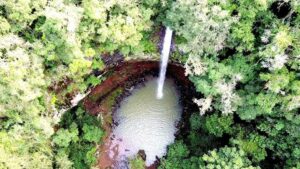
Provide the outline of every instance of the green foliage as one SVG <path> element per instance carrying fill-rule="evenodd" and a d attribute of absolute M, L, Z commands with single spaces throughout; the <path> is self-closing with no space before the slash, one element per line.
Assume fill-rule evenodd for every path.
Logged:
<path fill-rule="evenodd" d="M 190 129 L 188 132 L 188 136 L 183 138 L 182 138 L 185 142 L 188 147 L 188 149 L 191 153 L 192 154 L 196 156 L 200 156 L 202 155 L 209 150 L 216 147 L 220 146 L 220 140 L 214 135 L 209 133 L 206 126 L 209 116 L 200 116 L 199 113 L 193 113 L 190 118 L 189 121 Z"/>
<path fill-rule="evenodd" d="M 86 164 L 90 165 L 90 166 L 95 164 L 97 160 L 95 157 L 95 156 L 97 149 L 95 146 L 94 148 L 92 148 L 86 153 L 85 162 Z"/>
<path fill-rule="evenodd" d="M 187 146 L 181 141 L 180 141 L 171 145 L 168 150 L 168 154 L 167 158 L 162 160 L 161 163 L 162 164 L 158 167 L 161 169 L 170 169 L 174 168 L 179 169 L 194 169 L 198 168 L 198 167 L 201 162 L 200 158 L 192 157 L 193 158 L 188 158 L 190 153 Z"/>
<path fill-rule="evenodd" d="M 16 114 L 24 115 L 23 118 L 33 118 L 25 115 L 31 114 L 31 116 L 36 117 L 39 113 L 43 113 L 44 110 L 42 104 L 39 99 L 44 97 L 44 90 L 46 83 L 43 73 L 42 59 L 29 51 L 30 45 L 25 43 L 25 41 L 17 36 L 12 34 L 8 34 L 10 35 L 1 36 L 0 41 L 1 44 L 0 49 L 0 58 L 1 56 L 0 64 L 2 65 L 0 71 L 1 80 L 0 85 L 1 96 L 0 99 L 0 109 L 1 111 L 0 116 L 5 117 L 11 117 L 16 116 Z"/>
<path fill-rule="evenodd" d="M 186 145 L 183 144 L 183 142 L 179 142 L 177 143 L 176 143 L 169 147 L 169 151 L 168 155 L 173 158 L 183 158 L 188 157 L 189 153 L 189 151 Z"/>
<path fill-rule="evenodd" d="M 198 169 L 196 168 L 205 169 L 215 169 L 224 168 L 229 169 L 233 168 L 238 169 L 255 169 L 255 168 L 259 169 L 259 167 L 254 167 L 251 162 L 247 157 L 245 152 L 234 147 L 224 147 L 218 150 L 215 149 L 210 151 L 202 156 L 198 157 L 194 156 L 190 156 L 188 148 L 181 142 L 177 142 L 169 147 L 168 154 L 167 158 L 162 161 L 160 168 L 163 169 L 169 169 L 173 168 L 184 169 Z"/>
<path fill-rule="evenodd" d="M 85 83 L 86 75 L 92 72 L 92 69 L 102 70 L 104 65 L 98 56 L 102 53 L 120 51 L 124 54 L 134 53 L 155 52 L 155 46 L 151 41 L 148 35 L 152 24 L 150 17 L 154 15 L 158 1 L 141 3 L 130 1 L 120 1 L 102 2 L 95 0 L 86 0 L 81 2 L 75 1 L 56 0 L 49 2 L 45 0 L 24 0 L 20 1 L 9 1 L 1 2 L 1 15 L 0 22 L 1 26 L 0 35 L 11 32 L 15 33 L 34 44 L 31 53 L 34 53 L 43 59 L 45 77 L 49 86 L 55 86 L 63 82 L 71 83 L 68 88 L 63 89 L 58 98 L 64 100 L 67 95 L 73 92 L 82 92 L 86 89 L 88 85 L 81 85 Z M 95 80 L 92 80 L 92 85 L 94 85 Z"/>
<path fill-rule="evenodd" d="M 230 134 L 232 131 L 231 125 L 233 124 L 233 116 L 230 115 L 226 116 L 219 116 L 216 114 L 214 114 L 207 117 L 206 118 L 205 123 L 205 127 L 209 133 L 214 135 L 218 137 L 222 137 L 225 134 Z"/>
<path fill-rule="evenodd" d="M 194 84 L 197 91 L 202 94 L 203 98 L 193 100 L 199 107 L 200 114 L 204 117 L 197 116 L 193 114 L 190 121 L 191 127 L 187 138 L 184 142 L 190 152 L 189 156 L 182 159 L 191 159 L 195 156 L 202 156 L 207 150 L 200 145 L 208 141 L 207 145 L 216 144 L 212 148 L 220 146 L 220 140 L 213 138 L 212 135 L 217 136 L 223 139 L 230 137 L 230 142 L 226 143 L 222 139 L 221 144 L 226 144 L 237 147 L 238 156 L 255 165 L 268 166 L 272 168 L 289 168 L 298 166 L 299 137 L 297 130 L 299 126 L 299 88 L 299 39 L 299 20 L 291 16 L 296 14 L 293 10 L 283 19 L 278 18 L 274 11 L 291 2 L 295 11 L 299 10 L 299 6 L 293 1 L 287 2 L 259 1 L 230 1 L 225 4 L 215 1 L 206 1 L 202 4 L 218 5 L 224 10 L 239 18 L 239 22 L 234 22 L 229 26 L 230 30 L 226 37 L 223 50 L 212 52 L 204 50 L 204 54 L 182 55 L 179 51 L 176 55 L 185 65 L 186 73 Z M 200 31 L 189 37 L 179 33 L 191 30 L 194 25 L 184 29 L 178 28 L 187 22 L 184 17 L 188 18 L 187 11 L 191 9 L 186 3 L 181 11 L 178 6 L 176 11 L 180 11 L 184 14 L 167 15 L 166 22 L 177 31 L 178 46 L 187 44 L 193 48 L 192 38 L 206 31 Z M 239 165 L 227 166 L 217 163 L 223 161 L 219 158 L 209 165 L 205 160 L 206 168 L 223 168 L 227 167 L 232 168 Z M 223 114 L 233 114 L 234 118 L 226 116 L 219 116 L 219 111 Z M 205 47 L 205 40 L 201 40 L 201 45 L 194 45 L 200 48 Z M 167 164 L 177 164 L 175 160 Z M 210 39 L 210 35 L 201 36 Z M 273 7 L 277 3 L 282 6 Z M 172 16 L 175 23 L 170 22 Z M 191 53 L 199 51 L 195 48 Z M 203 115 L 206 113 L 214 113 L 211 115 Z M 277 159 L 270 163 L 269 159 Z M 194 23 L 194 18 L 188 20 Z M 170 4 L 170 11 L 172 11 L 172 4 Z M 224 133 L 230 134 L 225 137 Z"/>
<path fill-rule="evenodd" d="M 8 129 L 2 129 L 3 125 L 7 124 L 7 122 L 1 120 L 0 143 L 0 168 L 16 169 L 31 168 L 39 168 L 42 166 L 46 169 L 52 169 L 52 163 L 53 153 L 51 147 L 49 143 L 49 137 L 42 131 L 32 124 L 28 122 L 21 124 L 10 124 Z M 46 121 L 43 122 L 46 123 Z"/>
<path fill-rule="evenodd" d="M 143 159 L 139 156 L 134 157 L 136 158 L 130 159 L 129 163 L 130 169 L 144 169 L 145 167 L 145 163 Z"/>
<path fill-rule="evenodd" d="M 276 97 L 279 97 L 275 94 L 271 93 L 261 93 L 257 95 L 251 94 L 245 97 L 245 100 L 243 105 L 239 110 L 239 114 L 242 119 L 249 120 L 254 119 L 259 115 L 270 115 L 274 113 L 274 111 L 273 109 L 277 103 L 279 103 L 280 100 Z"/>
<path fill-rule="evenodd" d="M 62 150 L 58 152 L 55 157 L 55 160 L 57 168 L 66 169 L 72 169 L 73 163 L 70 161 L 68 156 L 64 150 Z"/>
<path fill-rule="evenodd" d="M 101 121 L 95 117 L 88 115 L 80 106 L 65 113 L 60 123 L 61 128 L 57 131 L 52 140 L 56 145 L 55 149 L 57 153 L 55 154 L 59 157 L 56 158 L 56 165 L 63 169 L 65 164 L 67 167 L 72 166 L 73 168 L 80 169 L 88 168 L 94 165 L 97 161 L 95 156 L 97 149 L 97 144 L 101 142 L 101 139 L 104 135 L 104 131 L 100 128 L 101 124 Z M 67 156 L 72 161 L 62 163 L 61 158 L 66 158 Z"/>
<path fill-rule="evenodd" d="M 0 35 L 2 35 L 8 33 L 10 29 L 10 25 L 6 19 L 4 17 L 0 16 L 0 23 L 1 27 L 0 30 Z"/>
<path fill-rule="evenodd" d="M 12 34 L 1 35 L 0 40 L 0 90 L 1 94 L 0 99 L 0 155 L 0 167 L 7 168 L 36 168 L 42 165 L 46 168 L 51 168 L 52 152 L 51 147 L 48 140 L 54 131 L 51 125 L 53 121 L 48 111 L 45 107 L 46 104 L 52 105 L 46 101 L 47 95 L 45 92 L 46 84 L 45 77 L 43 73 L 44 69 L 42 59 L 33 53 L 30 49 L 32 45 L 16 35 L 11 33 Z"/>
<path fill-rule="evenodd" d="M 68 106 L 70 97 L 102 82 L 104 77 L 92 75 L 92 72 L 102 72 L 105 67 L 101 55 L 123 54 L 126 60 L 156 58 L 159 54 L 157 47 L 160 40 L 159 33 L 162 25 L 169 26 L 174 30 L 174 51 L 171 58 L 185 65 L 186 74 L 193 83 L 200 97 L 193 100 L 199 106 L 199 112 L 192 113 L 183 135 L 178 137 L 176 143 L 170 146 L 166 158 L 162 159 L 160 168 L 176 169 L 223 168 L 256 168 L 252 164 L 274 168 L 299 168 L 300 154 L 300 117 L 299 113 L 300 103 L 300 80 L 299 76 L 300 64 L 300 4 L 298 0 L 277 1 L 273 0 L 221 0 L 178 0 L 174 1 L 160 0 L 117 0 L 111 1 L 89 0 L 1 0 L 0 6 L 0 168 L 18 169 L 29 168 L 90 168 L 96 161 L 96 146 L 100 143 L 104 133 L 100 126 L 101 121 L 95 117 L 87 115 L 83 108 L 73 108 L 61 118 L 60 105 Z M 107 106 L 111 107 L 123 89 L 117 89 L 107 101 Z M 131 161 L 132 168 L 143 168 L 143 163 L 139 157 Z"/>
<path fill-rule="evenodd" d="M 205 163 L 205 167 L 201 167 L 201 168 L 214 169 L 222 168 L 227 169 L 258 169 L 261 167 L 255 167 L 251 165 L 251 162 L 247 157 L 244 151 L 238 149 L 234 147 L 225 147 L 218 150 L 213 150 L 208 152 L 208 154 L 203 155 L 202 158 Z"/>
<path fill-rule="evenodd" d="M 290 81 L 292 81 L 295 79 L 295 75 L 294 72 L 290 72 L 285 68 L 283 68 L 281 69 L 271 73 L 264 73 L 260 74 L 260 78 L 265 81 L 267 81 L 266 87 L 271 91 L 275 93 L 277 93 L 281 91 L 286 89 L 288 86 Z"/>
<path fill-rule="evenodd" d="M 44 8 L 46 5 L 47 1 L 45 0 L 39 0 L 35 1 L 29 0 L 11 0 L 9 1 L 4 1 L 0 3 L 0 5 L 4 7 L 5 12 L 6 13 L 1 15 L 4 15 L 7 19 L 9 23 L 11 23 L 12 28 L 11 28 L 13 32 L 21 31 L 23 29 L 33 21 Z"/>
<path fill-rule="evenodd" d="M 295 116 L 291 119 L 278 118 L 273 118 L 277 120 L 270 121 L 265 119 L 260 121 L 259 120 L 259 124 L 257 128 L 261 131 L 267 134 L 267 136 L 265 139 L 264 144 L 265 142 L 265 147 L 269 149 L 273 152 L 272 156 L 281 160 L 286 161 L 286 168 L 290 167 L 295 166 L 297 165 L 297 161 L 299 161 L 299 156 L 297 155 L 299 150 L 299 133 L 296 131 L 300 128 L 298 126 L 299 124 L 299 116 Z"/>
<path fill-rule="evenodd" d="M 252 157 L 252 158 L 254 162 L 258 162 L 265 159 L 267 155 L 266 149 L 265 148 L 267 147 L 266 142 L 266 138 L 257 134 L 251 134 L 253 133 L 249 134 L 242 137 L 246 137 L 244 138 L 233 139 L 232 142 L 232 143 L 238 145 L 240 148 L 242 150 L 247 154 Z"/>
<path fill-rule="evenodd" d="M 103 62 L 102 61 L 102 60 L 95 58 L 92 63 L 92 68 L 96 70 L 102 70 L 105 66 Z"/>
<path fill-rule="evenodd" d="M 165 24 L 171 26 L 172 29 L 175 30 L 177 35 L 185 39 L 187 43 L 179 44 L 180 51 L 181 50 L 188 53 L 192 53 L 200 56 L 204 54 L 215 54 L 225 46 L 223 44 L 229 32 L 229 29 L 232 23 L 234 23 L 237 18 L 230 16 L 230 11 L 221 8 L 227 2 L 225 1 L 220 2 L 217 4 L 210 4 L 209 1 L 198 1 L 194 0 L 190 1 L 182 0 L 177 0 L 172 3 L 170 9 L 166 13 Z"/>
<path fill-rule="evenodd" d="M 138 49 L 141 40 L 141 46 L 145 48 L 141 51 L 154 52 L 154 45 L 143 37 L 144 32 L 149 30 L 153 22 L 149 19 L 154 13 L 152 7 L 158 4 L 157 0 L 143 3 L 128 1 L 110 1 L 104 2 L 87 0 L 82 2 L 70 0 L 71 1 L 57 0 L 50 1 L 44 0 L 10 0 L 0 2 L 0 90 L 1 94 L 0 101 L 0 132 L 4 134 L 0 146 L 1 155 L 0 168 L 39 168 L 43 166 L 47 168 L 52 168 L 51 162 L 53 154 L 48 140 L 53 133 L 52 125 L 58 121 L 59 116 L 53 108 L 55 103 L 64 105 L 69 93 L 84 92 L 90 85 L 95 86 L 103 81 L 93 76 L 87 76 L 94 69 L 98 71 L 104 69 L 104 64 L 98 56 L 104 51 L 113 51 L 122 48 L 122 52 L 127 53 L 124 48 L 129 48 L 131 53 Z M 81 121 L 73 122 L 72 118 L 65 121 L 64 127 L 59 129 L 53 137 L 53 142 L 60 151 L 56 153 L 57 166 L 61 168 L 71 168 L 72 163 L 68 159 L 71 155 L 69 148 L 74 145 L 98 142 L 104 133 L 92 118 L 81 115 L 81 120 L 90 122 L 83 126 Z M 84 150 L 83 155 L 78 158 L 85 159 L 83 163 L 92 164 L 95 160 L 91 148 L 95 146 L 77 147 L 78 151 Z M 13 141 L 20 145 L 16 148 L 11 144 L 6 145 L 6 139 Z M 50 93 L 49 88 L 53 88 L 60 93 Z M 82 160 L 78 160 L 74 165 L 79 166 Z M 24 145 L 23 140 L 33 145 Z M 108 49 L 115 44 L 113 50 Z M 107 46 L 104 50 L 100 50 L 103 46 Z M 26 149 L 33 146 L 32 150 Z M 18 132 L 12 129 L 18 128 Z M 66 84 L 64 88 L 62 84 Z M 73 158 L 77 158 L 74 154 Z"/>
<path fill-rule="evenodd" d="M 70 127 L 70 129 L 59 129 L 56 133 L 53 138 L 53 141 L 57 146 L 62 147 L 68 147 L 70 145 L 71 141 L 76 143 L 79 140 L 78 135 L 79 134 L 76 123 L 72 123 Z"/>
<path fill-rule="evenodd" d="M 91 75 L 91 77 L 90 75 L 86 81 L 87 84 L 89 85 L 89 84 L 93 86 L 95 86 L 101 83 L 102 81 L 102 79 L 97 77 L 93 75 Z"/>
<path fill-rule="evenodd" d="M 83 143 L 79 144 L 75 144 L 71 145 L 69 149 L 71 150 L 69 154 L 69 158 L 73 164 L 73 166 L 72 167 L 76 169 L 82 169 L 89 168 L 93 165 L 94 165 L 96 161 L 95 152 L 94 154 L 95 145 L 94 145 Z"/>
<path fill-rule="evenodd" d="M 253 2 L 253 1 L 242 0 L 240 1 L 232 1 L 231 7 L 230 5 L 231 10 L 235 10 L 237 14 L 239 17 L 239 22 L 235 23 L 231 28 L 231 32 L 228 39 L 230 45 L 234 45 L 238 51 L 252 51 L 256 48 L 254 48 L 255 44 L 255 36 L 253 33 L 253 27 L 255 26 L 256 18 L 261 15 L 264 16 L 264 19 L 268 19 L 270 17 L 275 17 L 267 10 L 271 4 L 271 0 L 257 0 Z"/>
<path fill-rule="evenodd" d="M 79 34 L 82 39 L 84 44 L 102 44 L 102 46 L 96 46 L 101 48 L 102 51 L 112 53 L 119 48 L 123 54 L 127 55 L 131 52 L 136 52 L 131 49 L 137 49 L 141 40 L 142 40 L 143 36 L 142 32 L 149 30 L 152 24 L 150 18 L 154 13 L 153 9 L 149 8 L 159 3 L 158 1 L 152 1 L 150 6 L 148 2 L 146 6 L 144 6 L 136 1 L 132 1 L 128 0 L 124 1 L 119 1 L 103 2 L 88 0 L 84 0 L 82 4 L 84 11 L 84 15 L 83 19 L 80 24 L 79 30 Z"/>
<path fill-rule="evenodd" d="M 203 118 L 196 113 L 193 113 L 190 118 L 189 120 L 190 124 L 191 130 L 198 130 L 202 128 L 203 128 L 203 124 L 204 122 Z"/>
<path fill-rule="evenodd" d="M 98 127 L 92 126 L 90 126 L 86 124 L 85 123 L 82 129 L 83 129 L 84 136 L 83 134 L 83 139 L 89 142 L 98 142 L 104 134 L 102 130 Z"/>
<path fill-rule="evenodd" d="M 208 107 L 213 107 L 218 110 L 219 110 L 224 114 L 229 114 L 234 112 L 238 107 L 241 103 L 240 95 L 234 91 L 235 88 L 238 83 L 246 83 L 254 78 L 253 72 L 255 67 L 251 65 L 251 61 L 247 60 L 239 54 L 237 54 L 221 62 L 217 62 L 216 59 L 210 58 L 204 58 L 200 61 L 205 65 L 205 71 L 201 74 L 194 74 L 190 76 L 190 80 L 195 84 L 197 91 L 203 94 L 208 98 L 216 97 L 215 101 Z M 205 114 L 205 110 L 201 110 L 201 106 L 205 106 L 200 104 L 199 106 L 200 108 L 201 114 Z"/>

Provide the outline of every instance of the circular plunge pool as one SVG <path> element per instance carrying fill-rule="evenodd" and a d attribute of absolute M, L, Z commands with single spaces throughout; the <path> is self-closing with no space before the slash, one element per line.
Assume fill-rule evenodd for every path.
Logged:
<path fill-rule="evenodd" d="M 131 158 L 133 158 L 138 154 L 139 150 L 144 150 L 146 157 L 145 163 L 148 167 L 155 162 L 157 158 L 161 158 L 166 154 L 167 146 L 175 141 L 176 124 L 180 119 L 182 110 L 179 100 L 179 92 L 177 91 L 175 82 L 171 79 L 166 79 L 163 92 L 164 94 L 163 98 L 159 99 L 156 98 L 157 82 L 157 78 L 151 77 L 145 77 L 146 81 L 144 83 L 132 88 L 131 95 L 125 98 L 121 101 L 119 109 L 115 113 L 113 118 L 116 125 L 113 127 L 113 131 L 111 135 L 111 144 L 109 150 L 109 154 L 110 158 L 114 158 L 117 162 L 113 168 L 128 168 L 126 161 Z"/>

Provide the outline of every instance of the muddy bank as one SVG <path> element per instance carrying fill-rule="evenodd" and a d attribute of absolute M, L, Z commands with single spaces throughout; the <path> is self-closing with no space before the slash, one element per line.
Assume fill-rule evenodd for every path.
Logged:
<path fill-rule="evenodd" d="M 92 115 L 101 115 L 104 122 L 102 127 L 106 130 L 106 136 L 103 142 L 104 144 L 100 145 L 99 152 L 98 164 L 99 168 L 106 168 L 112 166 L 113 160 L 109 158 L 107 151 L 111 141 L 109 136 L 112 131 L 113 122 L 112 115 L 118 107 L 121 100 L 126 97 L 130 96 L 130 91 L 132 87 L 137 85 L 143 83 L 145 76 L 150 75 L 157 76 L 159 69 L 159 62 L 155 61 L 133 61 L 129 62 L 123 62 L 105 71 L 105 75 L 107 79 L 99 85 L 93 88 L 90 93 L 83 101 L 84 106 L 87 112 Z M 180 101 L 183 107 L 182 117 L 180 122 L 177 127 L 179 129 L 175 136 L 184 136 L 187 130 L 187 124 L 189 117 L 190 113 L 198 108 L 191 102 L 192 98 L 196 93 L 194 89 L 193 85 L 184 74 L 185 70 L 180 64 L 171 63 L 168 65 L 167 76 L 169 78 L 173 78 L 181 94 Z M 150 168 L 156 168 L 159 163 L 159 159 L 152 167 Z"/>

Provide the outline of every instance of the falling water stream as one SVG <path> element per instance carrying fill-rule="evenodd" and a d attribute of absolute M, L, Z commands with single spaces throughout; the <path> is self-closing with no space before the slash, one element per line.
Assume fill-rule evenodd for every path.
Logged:
<path fill-rule="evenodd" d="M 161 54 L 160 72 L 158 81 L 157 94 L 157 98 L 160 99 L 163 97 L 163 90 L 166 73 L 169 56 L 171 44 L 172 38 L 172 30 L 168 27 L 167 26 L 163 43 L 163 48 Z"/>

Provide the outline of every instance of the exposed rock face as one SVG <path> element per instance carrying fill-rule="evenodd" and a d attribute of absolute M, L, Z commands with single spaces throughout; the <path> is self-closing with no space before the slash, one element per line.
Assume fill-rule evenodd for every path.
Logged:
<path fill-rule="evenodd" d="M 125 62 L 113 68 L 113 72 L 104 82 L 92 89 L 91 93 L 84 99 L 84 105 L 87 111 L 91 114 L 95 115 L 101 112 L 105 111 L 99 104 L 108 94 L 114 90 L 119 87 L 124 87 L 128 81 L 134 80 L 144 76 L 146 74 L 151 72 L 157 74 L 159 67 L 159 62 L 155 61 L 134 61 L 130 62 Z M 185 71 L 183 67 L 178 64 L 168 64 L 167 76 L 171 76 L 178 82 L 183 86 L 193 86 L 191 82 L 187 78 L 184 74 Z M 105 72 L 109 73 L 109 69 Z"/>

